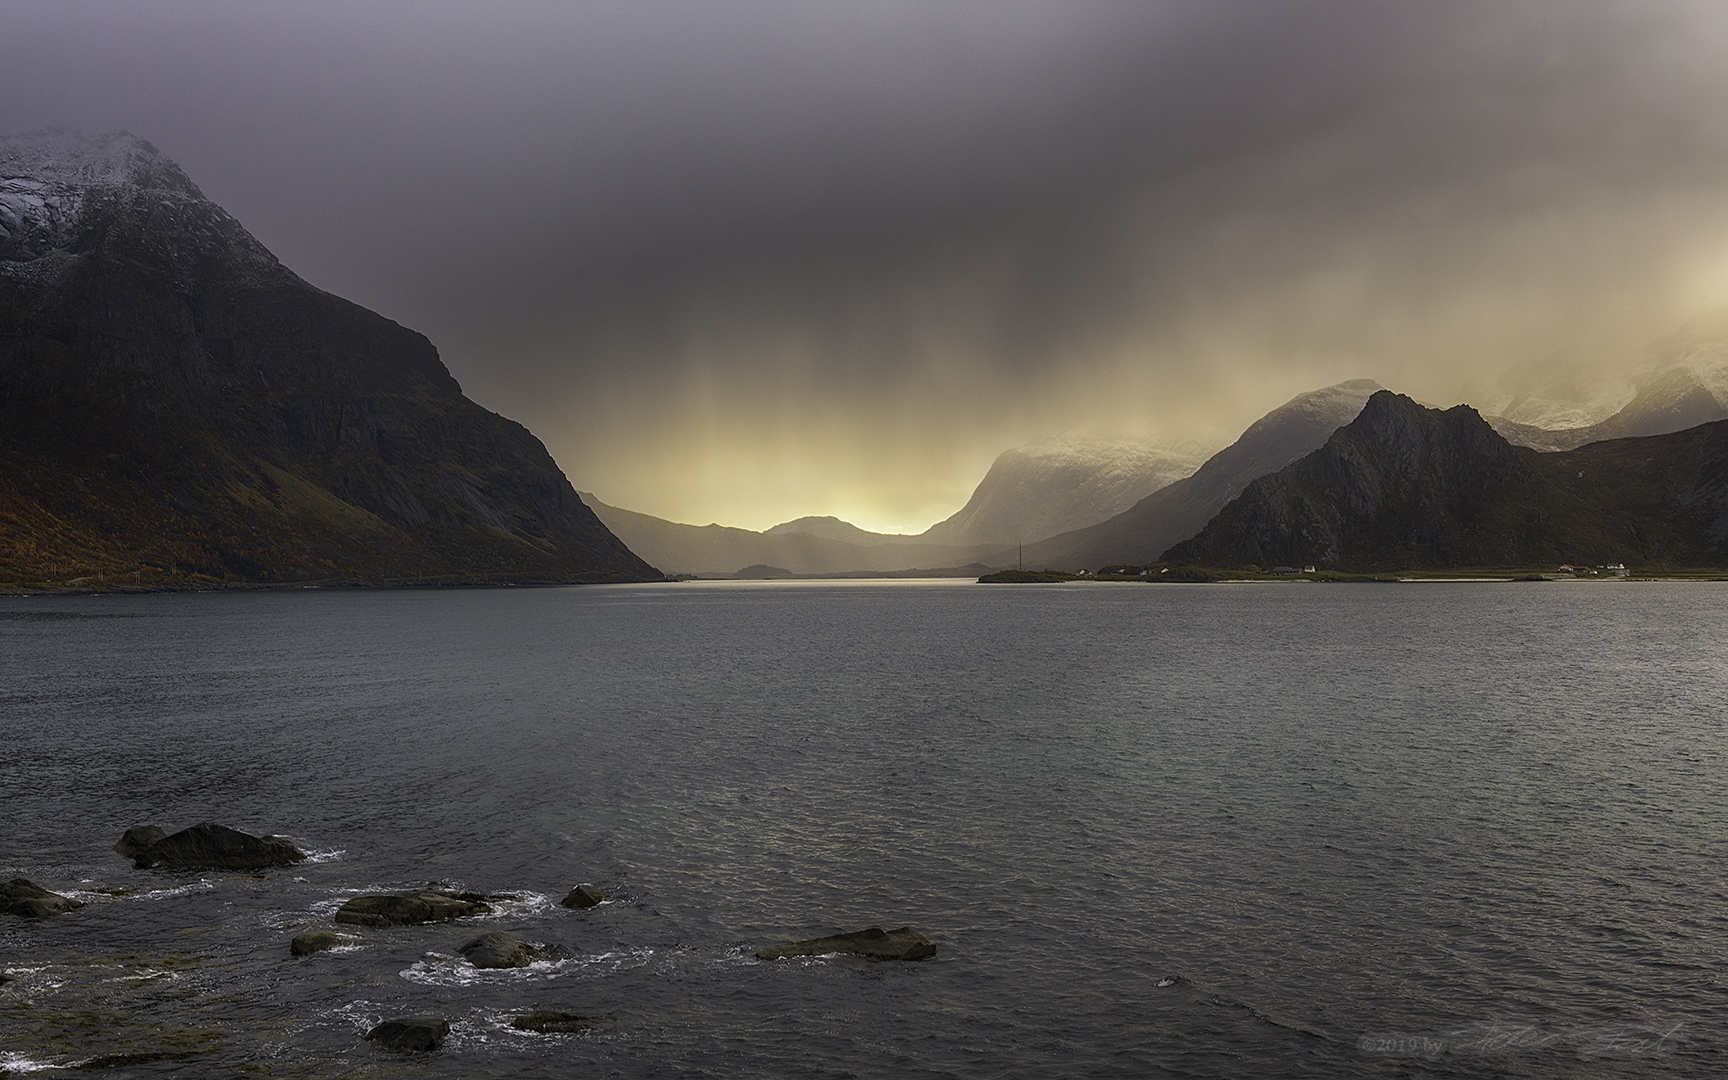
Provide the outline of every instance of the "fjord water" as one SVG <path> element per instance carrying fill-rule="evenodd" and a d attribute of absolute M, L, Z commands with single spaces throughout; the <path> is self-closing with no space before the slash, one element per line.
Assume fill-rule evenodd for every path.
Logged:
<path fill-rule="evenodd" d="M 1723 752 L 1728 585 L 1669 583 L 1157 586 L 909 583 L 695 583 L 550 589 L 343 591 L 14 598 L 0 601 L 0 878 L 27 877 L 88 904 L 53 921 L 0 917 L 0 1070 L 87 1064 L 121 1075 L 1033 1077 L 1708 1076 L 1721 1056 L 1728 776 Z M 108 848 L 127 826 L 207 821 L 293 837 L 313 858 L 290 868 L 253 873 L 138 870 Z M 323 927 L 345 897 L 430 883 L 519 897 L 462 923 L 357 932 L 359 947 L 291 960 L 289 937 Z M 907 965 L 837 958 L 758 963 L 758 947 L 842 930 L 908 924 L 940 943 L 935 960 Z M 477 972 L 454 957 L 456 945 L 495 928 L 575 954 L 515 971 Z M 448 1017 L 454 1030 L 442 1051 L 404 1059 L 361 1040 L 382 1019 L 423 1012 Z M 538 1036 L 507 1025 L 535 1007 L 598 1017 L 587 1033 Z M 555 902 L 582 881 L 614 898 L 584 913 Z"/>

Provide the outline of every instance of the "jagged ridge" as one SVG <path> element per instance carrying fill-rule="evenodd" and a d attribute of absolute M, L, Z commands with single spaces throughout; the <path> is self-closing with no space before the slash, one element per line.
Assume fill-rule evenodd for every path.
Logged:
<path fill-rule="evenodd" d="M 1719 563 L 1728 526 L 1728 421 L 1708 424 L 1677 433 L 1597 443 L 1568 453 L 1546 455 L 1507 443 L 1468 405 L 1441 411 L 1424 408 L 1408 398 L 1385 390 L 1373 396 L 1355 421 L 1337 431 L 1325 446 L 1284 469 L 1253 482 L 1196 536 L 1165 551 L 1164 560 L 1219 566 L 1312 564 L 1350 570 L 1539 566 L 1575 562 L 1671 567 Z"/>

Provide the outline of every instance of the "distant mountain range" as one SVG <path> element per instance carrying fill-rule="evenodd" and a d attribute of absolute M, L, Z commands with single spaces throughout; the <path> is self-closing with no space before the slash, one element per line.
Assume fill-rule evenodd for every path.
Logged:
<path fill-rule="evenodd" d="M 919 568 L 933 570 L 963 568 L 980 563 L 989 568 L 1000 565 L 1005 551 L 998 545 L 963 546 L 927 544 L 917 538 L 867 532 L 833 518 L 804 518 L 761 532 L 712 524 L 697 527 L 607 505 L 590 493 L 581 496 L 605 525 L 641 556 L 673 574 L 762 577 L 764 566 L 793 574 L 821 575 L 861 571 L 891 572 Z"/>
<path fill-rule="evenodd" d="M 1728 529 L 1728 422 L 1718 421 L 1672 433 L 1599 442 L 1568 452 L 1542 453 L 1511 445 L 1467 405 L 1441 411 L 1424 408 L 1406 397 L 1383 391 L 1372 396 L 1358 417 L 1302 460 L 1253 482 L 1195 536 L 1163 553 L 1164 560 L 1222 567 L 1286 565 L 1365 570 L 1621 563 L 1641 568 L 1722 565 Z"/>
<path fill-rule="evenodd" d="M 150 143 L 125 133 L 99 137 L 48 130 L 0 140 L 0 462 L 0 584 L 78 578 L 146 583 L 438 580 L 636 581 L 661 577 L 599 523 L 533 434 L 465 398 L 427 338 L 298 279 Z"/>
<path fill-rule="evenodd" d="M 1161 488 L 1113 518 L 1087 528 L 1067 532 L 1026 547 L 1025 566 L 1041 568 L 1092 569 L 1111 564 L 1142 564 L 1156 560 L 1166 548 L 1195 534 L 1253 480 L 1277 470 L 1323 445 L 1335 430 L 1354 419 L 1371 395 L 1383 388 L 1371 380 L 1354 380 L 1300 395 L 1252 424 L 1234 444 L 1210 458 L 1194 474 Z"/>
<path fill-rule="evenodd" d="M 1623 395 L 1585 402 L 1540 386 L 1509 400 L 1489 419 L 1464 406 L 1438 413 L 1362 379 L 1300 395 L 1259 420 L 1213 457 L 1132 440 L 1055 436 L 1002 452 L 961 510 L 916 536 L 873 533 L 832 517 L 803 517 L 763 531 L 679 524 L 578 496 L 534 436 L 466 399 L 425 337 L 299 280 L 150 144 L 125 133 L 94 138 L 51 130 L 0 140 L 0 573 L 0 584 L 90 578 L 162 583 L 436 580 L 636 581 L 658 579 L 660 572 L 758 576 L 975 570 L 984 567 L 1083 569 L 1172 558 L 1218 566 L 1306 562 L 1354 568 L 1613 562 L 1669 567 L 1723 562 L 1728 523 L 1728 321 L 1679 334 Z"/>
<path fill-rule="evenodd" d="M 1304 563 L 1358 569 L 1559 564 L 1568 560 L 1681 566 L 1721 557 L 1688 514 L 1713 504 L 1715 489 L 1694 474 L 1710 467 L 1707 442 L 1687 420 L 1719 414 L 1713 379 L 1728 368 L 1713 366 L 1708 348 L 1696 345 L 1643 381 L 1630 401 L 1586 432 L 1659 432 L 1668 440 L 1625 439 L 1575 448 L 1583 428 L 1553 431 L 1496 419 L 1493 424 L 1543 448 L 1515 446 L 1468 406 L 1439 413 L 1361 379 L 1300 395 L 1252 424 L 1237 441 L 1190 472 L 1180 456 L 1123 445 L 1076 448 L 1072 441 L 1048 440 L 1002 454 L 963 512 L 918 536 L 877 535 L 832 517 L 802 518 L 765 531 L 681 525 L 588 501 L 611 529 L 655 563 L 695 573 L 764 575 L 769 569 L 804 574 L 986 566 L 1073 570 L 1172 559 L 1221 566 Z M 933 535 L 1000 535 L 1022 512 L 1045 528 L 1078 505 L 1094 516 L 1137 484 L 1151 490 L 1126 509 L 1088 525 L 1026 543 L 930 544 Z"/>
<path fill-rule="evenodd" d="M 806 574 L 1005 565 L 1018 558 L 1018 546 L 1082 524 L 1105 521 L 1150 493 L 1191 474 L 1203 460 L 1197 450 L 1164 448 L 1136 440 L 1069 435 L 1042 439 L 999 455 L 963 510 L 917 535 L 873 533 L 831 516 L 798 518 L 761 532 L 713 525 L 687 525 L 607 505 L 588 492 L 581 495 L 606 525 L 634 551 L 672 573 L 724 575 L 763 565 Z"/>

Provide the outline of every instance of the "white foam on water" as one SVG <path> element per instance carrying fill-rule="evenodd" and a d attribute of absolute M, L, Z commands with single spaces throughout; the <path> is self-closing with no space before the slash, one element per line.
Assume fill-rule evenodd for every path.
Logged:
<path fill-rule="evenodd" d="M 10 1051 L 0 1051 L 0 1075 L 7 1075 L 15 1073 L 26 1073 L 58 1069 L 67 1069 L 69 1066 L 36 1061 L 19 1053 Z"/>
<path fill-rule="evenodd" d="M 318 864 L 340 860 L 347 855 L 346 849 L 311 849 L 305 851 L 306 858 L 302 862 L 309 864 Z M 297 877 L 295 880 L 304 880 Z"/>
<path fill-rule="evenodd" d="M 161 979 L 173 980 L 179 978 L 179 973 L 167 970 L 155 970 L 146 968 L 141 971 L 102 980 L 105 983 L 139 983 Z"/>
<path fill-rule="evenodd" d="M 494 909 L 491 913 L 472 917 L 478 919 L 499 918 L 504 916 L 519 917 L 526 915 L 546 913 L 558 905 L 546 894 L 523 890 L 503 890 L 504 893 L 519 898 L 515 900 L 490 900 L 486 902 Z"/>
<path fill-rule="evenodd" d="M 215 883 L 206 878 L 198 881 L 167 889 L 153 890 L 117 899 L 156 901 L 189 894 L 194 892 L 211 890 L 215 888 Z"/>
<path fill-rule="evenodd" d="M 321 1015 L 331 1017 L 336 1026 L 349 1027 L 363 1035 L 384 1021 L 383 1006 L 379 1003 L 363 999 L 359 999 L 341 1006 L 322 1011 Z"/>
<path fill-rule="evenodd" d="M 646 966 L 654 958 L 655 950 L 645 947 L 588 956 L 575 956 L 552 960 L 539 960 L 523 967 L 494 969 L 476 968 L 462 958 L 433 953 L 398 973 L 401 978 L 423 985 L 455 987 L 479 985 L 501 985 L 605 974 Z"/>

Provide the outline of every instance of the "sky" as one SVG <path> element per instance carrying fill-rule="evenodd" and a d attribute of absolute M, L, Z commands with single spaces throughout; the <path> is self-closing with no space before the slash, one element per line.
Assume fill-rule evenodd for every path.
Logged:
<path fill-rule="evenodd" d="M 1623 381 L 1682 323 L 1728 308 L 1728 7 L 1717 0 L 1121 0 L 862 0 L 846 4 L 762 0 L 274 3 L 0 0 L 0 134 L 63 125 L 94 133 L 124 129 L 152 141 L 305 280 L 428 334 L 470 397 L 534 430 L 576 486 L 612 504 L 680 521 L 760 528 L 807 514 L 834 514 L 870 529 L 916 532 L 959 509 L 998 452 L 1045 435 L 1084 430 L 1215 449 L 1295 393 L 1363 376 L 1435 405 L 1495 403 L 1545 381 L 1589 390 Z"/>

